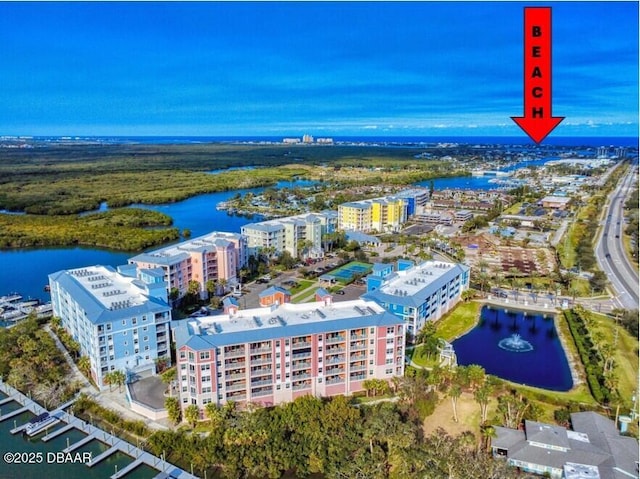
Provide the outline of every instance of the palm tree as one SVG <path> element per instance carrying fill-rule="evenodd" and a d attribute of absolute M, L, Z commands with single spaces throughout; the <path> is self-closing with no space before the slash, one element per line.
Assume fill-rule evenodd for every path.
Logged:
<path fill-rule="evenodd" d="M 81 356 L 78 361 L 77 365 L 80 371 L 86 376 L 90 376 L 91 366 L 90 360 L 88 356 Z"/>
<path fill-rule="evenodd" d="M 215 295 L 217 288 L 217 281 L 214 279 L 210 279 L 206 281 L 205 286 L 209 296 L 210 299 L 212 295 Z"/>
<path fill-rule="evenodd" d="M 119 391 L 120 392 L 123 390 L 121 389 L 124 384 L 126 380 L 126 375 L 123 371 L 117 370 L 111 373 L 113 382 L 118 385 Z"/>
<path fill-rule="evenodd" d="M 193 427 L 195 427 L 199 419 L 199 414 L 200 416 L 198 405 L 192 404 L 185 408 L 184 415 L 187 422 Z"/>
<path fill-rule="evenodd" d="M 218 280 L 219 287 L 220 286 L 222 289 L 222 294 L 223 296 L 226 292 L 226 287 L 228 283 L 228 281 L 226 278 L 222 278 Z"/>
<path fill-rule="evenodd" d="M 451 385 L 448 391 L 448 395 L 451 399 L 453 408 L 454 420 L 457 424 L 458 420 L 457 411 L 457 402 L 462 392 L 461 386 L 455 383 Z"/>

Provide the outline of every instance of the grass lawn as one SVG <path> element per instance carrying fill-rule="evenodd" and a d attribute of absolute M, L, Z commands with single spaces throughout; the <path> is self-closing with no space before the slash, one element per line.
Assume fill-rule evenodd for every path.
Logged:
<path fill-rule="evenodd" d="M 438 335 L 447 341 L 451 341 L 470 330 L 477 323 L 482 305 L 481 303 L 472 301 L 473 302 L 462 302 L 435 323 Z"/>
<path fill-rule="evenodd" d="M 428 358 L 426 354 L 421 354 L 424 345 L 419 345 L 415 347 L 407 350 L 406 354 L 415 364 L 424 368 L 432 368 L 440 363 L 439 354 L 432 354 L 431 359 Z"/>
<path fill-rule="evenodd" d="M 291 303 L 303 303 L 308 302 L 314 300 L 315 296 L 316 288 L 307 288 L 309 289 L 303 291 L 295 297 L 292 297 Z"/>
<path fill-rule="evenodd" d="M 595 334 L 601 334 L 605 343 L 613 344 L 616 331 L 618 336 L 614 355 L 616 366 L 615 370 L 619 379 L 618 389 L 623 404 L 630 406 L 633 393 L 637 390 L 638 384 L 638 348 L 639 346 L 638 339 L 633 337 L 623 328 L 612 319 L 607 316 L 589 312 L 590 315 L 593 320 L 593 325 L 588 328 Z"/>
<path fill-rule="evenodd" d="M 292 296 L 293 296 L 307 289 L 313 285 L 315 281 L 301 279 L 300 280 L 296 280 L 298 283 L 298 285 L 290 289 L 290 292 Z"/>
<path fill-rule="evenodd" d="M 517 215 L 522 207 L 522 202 L 518 202 L 503 211 L 503 214 Z"/>

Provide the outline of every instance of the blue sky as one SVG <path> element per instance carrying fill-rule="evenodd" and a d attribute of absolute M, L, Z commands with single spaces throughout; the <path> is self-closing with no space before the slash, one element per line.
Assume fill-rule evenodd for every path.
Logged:
<path fill-rule="evenodd" d="M 638 2 L 584 2 L 548 3 L 485 2 L 227 3 L 0 3 L 0 135 L 301 135 L 330 136 L 353 135 L 497 135 L 516 136 L 524 134 L 509 118 L 523 113 L 523 6 L 553 6 L 553 114 L 567 118 L 552 134 L 559 136 L 636 136 L 638 131 Z"/>

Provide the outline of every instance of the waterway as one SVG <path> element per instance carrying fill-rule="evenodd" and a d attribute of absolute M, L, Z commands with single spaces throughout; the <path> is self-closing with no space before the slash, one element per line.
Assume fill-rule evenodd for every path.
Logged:
<path fill-rule="evenodd" d="M 101 249 L 74 247 L 72 248 L 38 248 L 0 251 L 0 295 L 17 292 L 25 297 L 38 298 L 48 302 L 49 296 L 43 289 L 48 282 L 48 274 L 64 269 L 68 269 L 97 264 L 115 266 L 126 263 L 128 258 L 139 252 L 124 253 Z M 216 209 L 217 204 L 227 200 L 239 193 L 244 194 L 251 192 L 255 194 L 262 192 L 265 188 L 235 190 L 199 195 L 176 203 L 156 205 L 134 205 L 169 214 L 174 220 L 174 225 L 181 230 L 189 229 L 193 238 L 214 231 L 240 232 L 241 227 L 249 223 L 263 220 L 258 214 L 252 217 L 232 215 Z M 498 185 L 488 182 L 492 177 L 473 177 L 469 176 L 433 179 L 435 190 L 450 188 L 475 189 L 493 189 Z M 507 166 L 502 171 L 510 171 L 526 166 L 540 165 L 553 158 L 544 158 Z M 306 180 L 280 181 L 275 188 L 312 186 L 313 182 Z M 430 180 L 416 183 L 427 188 L 430 184 Z M 99 211 L 107 210 L 107 204 L 102 204 Z M 211 174 L 219 173 L 219 170 L 212 170 Z"/>
<path fill-rule="evenodd" d="M 47 459 L 54 457 L 50 454 L 60 452 L 69 445 L 83 438 L 85 434 L 75 429 L 66 432 L 46 443 L 40 440 L 44 433 L 33 437 L 29 437 L 21 434 L 11 435 L 9 431 L 15 427 L 25 423 L 33 418 L 33 414 L 27 412 L 10 419 L 0 422 L 0 455 L 7 452 L 22 453 L 32 453 L 32 459 L 38 457 L 36 453 L 41 453 L 43 459 L 42 463 L 26 464 L 8 464 L 0 458 L 0 479 L 41 479 L 46 477 L 72 479 L 104 479 L 133 462 L 133 458 L 122 453 L 116 453 L 90 468 L 81 463 L 70 463 L 64 464 L 48 463 Z M 146 465 L 142 465 L 126 475 L 126 479 L 147 479 L 155 477 L 160 472 Z M 91 452 L 94 457 L 109 448 L 104 443 L 94 440 L 74 452 Z M 1 413 L 6 414 L 21 407 L 15 401 L 1 406 Z M 51 428 L 49 433 L 64 426 L 63 422 Z M 0 400 L 6 397 L 0 392 Z"/>

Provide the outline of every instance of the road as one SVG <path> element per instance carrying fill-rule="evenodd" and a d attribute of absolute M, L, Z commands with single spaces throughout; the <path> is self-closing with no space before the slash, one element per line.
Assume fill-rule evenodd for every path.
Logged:
<path fill-rule="evenodd" d="M 596 245 L 596 257 L 600 268 L 604 271 L 616 294 L 615 300 L 622 308 L 634 309 L 638 308 L 639 300 L 638 290 L 639 286 L 638 270 L 630 261 L 624 249 L 623 241 L 624 217 L 624 203 L 634 187 L 634 181 L 638 173 L 637 163 L 634 163 L 627 174 L 619 183 L 608 199 L 605 209 L 605 215 L 601 234 Z"/>

